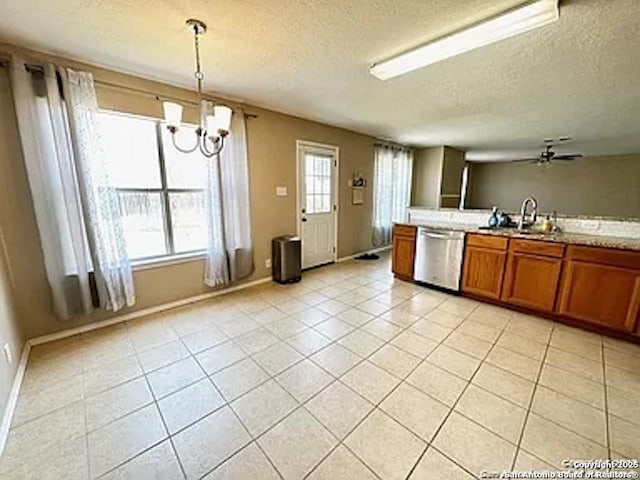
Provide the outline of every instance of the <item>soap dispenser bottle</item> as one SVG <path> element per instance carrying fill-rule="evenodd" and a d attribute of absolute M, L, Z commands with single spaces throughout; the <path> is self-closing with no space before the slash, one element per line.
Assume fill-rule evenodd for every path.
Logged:
<path fill-rule="evenodd" d="M 489 227 L 491 228 L 495 228 L 498 226 L 499 220 L 498 209 L 497 205 L 492 207 L 492 212 L 489 218 L 488 223 Z"/>

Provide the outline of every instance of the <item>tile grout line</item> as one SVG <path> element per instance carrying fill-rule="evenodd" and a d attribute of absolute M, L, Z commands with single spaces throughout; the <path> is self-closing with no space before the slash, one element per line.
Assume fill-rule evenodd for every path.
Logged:
<path fill-rule="evenodd" d="M 278 476 L 282 479 L 285 479 L 272 461 L 263 449 L 258 443 L 242 420 L 232 407 L 231 403 L 245 395 L 247 392 L 232 401 L 228 401 L 214 381 L 207 375 L 208 379 L 218 393 L 227 402 L 200 419 L 193 422 L 176 433 L 177 434 L 196 424 L 203 419 L 227 407 L 245 431 L 250 439 L 248 443 L 244 444 L 227 457 L 222 460 L 210 470 L 204 473 L 200 478 L 204 478 L 205 477 L 220 467 L 251 444 L 254 443 L 274 469 Z M 259 385 L 252 389 L 253 390 L 270 380 L 266 380 L 265 382 L 261 382 Z M 199 366 L 204 370 L 196 358 L 195 360 Z M 258 365 L 259 368 L 263 369 Z"/>
<path fill-rule="evenodd" d="M 521 446 L 524 435 L 529 419 L 535 398 L 540 378 L 545 365 L 545 362 L 556 325 L 553 321 L 552 326 L 541 362 L 539 368 L 526 412 L 519 438 L 516 447 L 516 455 L 515 455 L 511 465 L 511 470 L 514 470 L 518 455 L 522 448 Z M 548 463 L 546 459 L 544 463 Z"/>
<path fill-rule="evenodd" d="M 82 373 L 82 379 L 81 377 L 82 387 L 82 397 L 84 418 L 85 430 L 85 443 L 86 453 L 85 453 L 87 465 L 87 474 L 89 479 L 93 478 L 92 477 L 91 472 L 91 468 L 89 452 L 89 437 L 88 424 L 87 411 L 85 391 L 85 382 L 84 373 Z"/>
<path fill-rule="evenodd" d="M 601 338 L 602 371 L 603 377 L 604 400 L 605 420 L 606 437 L 608 458 L 610 459 L 612 458 L 611 437 L 611 424 L 608 405 L 608 391 L 606 371 L 606 362 L 604 341 Z"/>
<path fill-rule="evenodd" d="M 148 378 L 146 374 L 140 360 L 140 355 L 137 349 L 135 349 L 137 359 L 144 376 L 147 387 L 150 393 L 153 400 L 153 403 L 162 423 L 175 456 L 183 476 L 186 480 L 187 475 L 174 443 L 168 427 L 164 418 L 154 391 Z M 181 342 L 184 343 L 180 337 L 178 337 Z M 161 443 L 160 441 L 158 445 Z M 128 330 L 128 324 L 127 327 Z"/>

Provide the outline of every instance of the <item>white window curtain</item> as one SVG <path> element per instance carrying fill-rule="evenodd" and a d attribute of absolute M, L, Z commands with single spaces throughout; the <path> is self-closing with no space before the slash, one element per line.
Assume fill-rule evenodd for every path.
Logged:
<path fill-rule="evenodd" d="M 11 82 L 22 146 L 45 263 L 46 273 L 52 292 L 54 313 L 61 319 L 67 319 L 80 313 L 89 314 L 98 304 L 104 309 L 115 311 L 135 303 L 135 298 L 131 268 L 126 252 L 117 194 L 110 186 L 98 126 L 98 108 L 92 76 L 88 73 L 78 72 L 48 64 L 41 70 L 28 70 L 23 59 L 13 57 L 11 64 Z"/>
<path fill-rule="evenodd" d="M 373 237 L 372 241 L 374 246 L 381 246 L 391 243 L 392 227 L 394 222 L 406 221 L 408 208 L 410 201 L 413 160 L 413 151 L 409 149 L 387 145 L 375 145 L 374 174 Z"/>
<path fill-rule="evenodd" d="M 208 180 L 206 196 L 206 202 L 208 225 L 208 247 L 205 271 L 205 284 L 215 287 L 228 284 L 248 276 L 253 272 L 254 266 L 251 230 L 248 155 L 245 114 L 240 108 L 233 112 L 229 136 L 225 139 L 225 146 L 220 155 L 208 160 Z"/>

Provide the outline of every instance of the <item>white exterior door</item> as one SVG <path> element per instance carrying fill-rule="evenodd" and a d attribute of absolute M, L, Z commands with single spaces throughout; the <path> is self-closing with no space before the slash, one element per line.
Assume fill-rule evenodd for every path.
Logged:
<path fill-rule="evenodd" d="M 298 231 L 302 241 L 302 268 L 308 268 L 335 261 L 337 248 L 336 241 L 337 206 L 336 191 L 338 148 L 312 143 L 298 141 L 298 170 L 299 174 L 298 183 Z"/>

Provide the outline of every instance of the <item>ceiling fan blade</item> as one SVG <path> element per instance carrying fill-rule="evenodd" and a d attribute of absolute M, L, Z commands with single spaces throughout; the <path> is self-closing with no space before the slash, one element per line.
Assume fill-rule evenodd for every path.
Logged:
<path fill-rule="evenodd" d="M 558 155 L 553 157 L 553 160 L 560 160 L 569 161 L 574 160 L 579 158 L 583 158 L 583 154 L 568 154 L 564 155 Z"/>
<path fill-rule="evenodd" d="M 540 160 L 539 158 L 535 157 L 532 157 L 528 158 L 523 158 L 510 160 L 506 161 L 510 163 L 529 162 L 536 162 Z"/>

